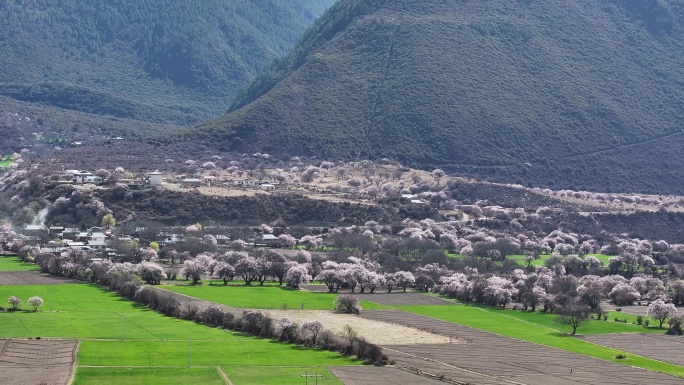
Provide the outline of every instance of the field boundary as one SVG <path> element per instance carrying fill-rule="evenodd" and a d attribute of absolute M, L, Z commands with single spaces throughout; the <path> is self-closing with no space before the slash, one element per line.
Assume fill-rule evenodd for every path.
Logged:
<path fill-rule="evenodd" d="M 222 370 L 220 366 L 216 366 L 216 368 L 219 374 L 227 385 L 234 385 L 226 373 Z"/>

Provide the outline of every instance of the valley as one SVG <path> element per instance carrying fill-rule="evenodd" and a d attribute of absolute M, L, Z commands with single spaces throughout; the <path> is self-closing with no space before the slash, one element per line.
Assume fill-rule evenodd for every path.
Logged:
<path fill-rule="evenodd" d="M 189 382 L 205 384 L 468 385 L 681 384 L 684 380 L 684 157 L 682 136 L 684 0 L 488 1 L 397 0 L 208 0 L 197 4 L 175 0 L 26 0 L 0 2 L 0 245 L 0 383 L 11 385 L 150 385 Z"/>

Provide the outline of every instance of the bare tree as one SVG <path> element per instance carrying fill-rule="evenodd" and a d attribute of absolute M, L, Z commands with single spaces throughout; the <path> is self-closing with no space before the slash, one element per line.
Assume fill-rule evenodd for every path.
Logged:
<path fill-rule="evenodd" d="M 579 304 L 570 304 L 557 309 L 557 313 L 558 315 L 555 320 L 555 323 L 572 327 L 572 331 L 571 335 L 575 336 L 577 328 L 578 328 L 589 321 L 591 310 L 588 306 Z"/>
<path fill-rule="evenodd" d="M 310 334 L 312 346 L 315 346 L 317 342 L 317 339 L 321 332 L 323 332 L 324 328 L 323 324 L 317 320 L 311 320 L 302 324 L 300 328 L 300 332 L 305 339 Z"/>
<path fill-rule="evenodd" d="M 358 337 L 358 332 L 350 325 L 345 325 L 343 329 L 342 335 L 345 339 L 349 341 L 349 342 L 350 347 L 353 343 Z"/>

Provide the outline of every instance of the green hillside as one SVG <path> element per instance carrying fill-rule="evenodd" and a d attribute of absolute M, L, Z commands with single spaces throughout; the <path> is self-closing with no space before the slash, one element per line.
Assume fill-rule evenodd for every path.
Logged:
<path fill-rule="evenodd" d="M 83 119 L 92 126 L 105 125 L 112 117 L 149 123 L 192 125 L 224 113 L 240 89 L 251 82 L 256 75 L 275 58 L 289 53 L 303 34 L 334 0 L 269 0 L 251 1 L 229 0 L 207 0 L 196 2 L 177 0 L 5 0 L 0 3 L 0 95 L 13 99 L 20 104 L 0 103 L 0 110 L 26 109 L 35 113 L 38 105 L 38 115 L 51 116 L 51 123 L 61 127 L 67 123 L 54 109 L 85 114 Z"/>
<path fill-rule="evenodd" d="M 234 103 L 231 114 L 193 130 L 197 137 L 221 142 L 223 149 L 256 150 L 276 154 L 299 154 L 341 159 L 389 157 L 419 167 L 443 167 L 448 170 L 541 186 L 588 188 L 599 190 L 676 191 L 681 188 L 684 166 L 682 129 L 684 93 L 684 0 L 517 0 L 450 1 L 434 0 L 341 0 L 322 17 L 289 58 L 275 62 Z"/>

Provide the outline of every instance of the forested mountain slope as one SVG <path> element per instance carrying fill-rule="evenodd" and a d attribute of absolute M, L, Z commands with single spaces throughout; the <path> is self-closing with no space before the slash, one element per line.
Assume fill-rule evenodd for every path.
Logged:
<path fill-rule="evenodd" d="M 239 89 L 249 84 L 260 70 L 275 58 L 289 53 L 303 34 L 334 0 L 262 0 L 258 1 L 224 0 L 187 1 L 180 0 L 1 0 L 0 8 L 0 107 L 14 108 L 44 106 L 43 113 L 61 125 L 59 110 L 82 113 L 85 124 L 98 125 L 98 116 L 110 117 L 153 123 L 186 125 L 193 124 L 224 113 Z"/>
<path fill-rule="evenodd" d="M 226 149 L 262 151 L 275 154 L 305 154 L 333 158 L 394 158 L 415 166 L 436 167 L 504 180 L 558 187 L 590 188 L 596 190 L 681 191 L 684 166 L 682 126 L 684 115 L 684 0 L 492 0 L 472 1 L 414 0 L 341 0 L 322 17 L 289 58 L 275 62 L 235 103 L 231 114 L 193 130 L 194 136 L 220 143 Z"/>

